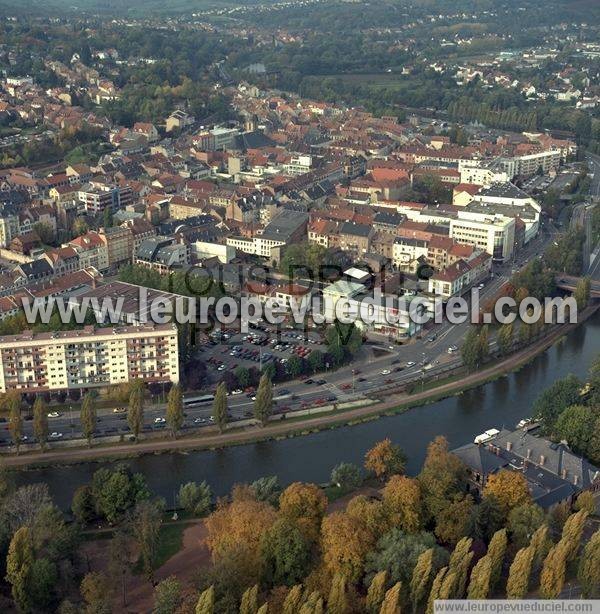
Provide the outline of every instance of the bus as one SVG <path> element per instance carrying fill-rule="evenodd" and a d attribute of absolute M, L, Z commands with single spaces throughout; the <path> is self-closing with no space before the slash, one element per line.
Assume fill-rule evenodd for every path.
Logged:
<path fill-rule="evenodd" d="M 185 398 L 183 400 L 183 407 L 185 408 L 194 407 L 200 405 L 206 404 L 212 402 L 214 399 L 214 395 L 210 394 L 205 395 L 197 396 Z"/>

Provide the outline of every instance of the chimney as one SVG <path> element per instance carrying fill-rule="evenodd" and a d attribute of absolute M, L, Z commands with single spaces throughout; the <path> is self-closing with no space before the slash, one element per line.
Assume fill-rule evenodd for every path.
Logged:
<path fill-rule="evenodd" d="M 529 459 L 531 458 L 531 451 L 532 453 L 531 449 L 527 449 L 527 453 L 526 458 Z"/>
<path fill-rule="evenodd" d="M 573 480 L 574 485 L 577 485 L 578 483 L 578 475 L 574 475 Z"/>
<path fill-rule="evenodd" d="M 509 453 L 512 449 L 512 443 L 511 441 L 507 441 L 506 444 L 506 448 Z"/>
<path fill-rule="evenodd" d="M 540 466 L 543 466 L 545 462 L 545 457 L 546 456 L 542 455 L 540 457 Z"/>
<path fill-rule="evenodd" d="M 567 475 L 567 471 L 564 467 L 561 472 L 561 476 L 563 480 L 565 480 Z"/>

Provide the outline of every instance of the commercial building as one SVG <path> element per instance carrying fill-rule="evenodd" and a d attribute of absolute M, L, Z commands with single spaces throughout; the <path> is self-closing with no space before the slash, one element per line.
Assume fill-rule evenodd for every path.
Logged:
<path fill-rule="evenodd" d="M 77 330 L 37 333 L 26 331 L 20 334 L 0 337 L 0 393 L 15 389 L 24 393 L 58 390 L 97 388 L 139 379 L 148 382 L 179 382 L 178 339 L 176 326 L 170 324 L 133 327 L 101 328 L 90 326 Z"/>
<path fill-rule="evenodd" d="M 457 218 L 450 221 L 450 232 L 449 236 L 457 242 L 472 245 L 492 255 L 493 259 L 500 262 L 510 259 L 513 254 L 515 239 L 515 219 L 506 218 L 500 215 L 489 215 L 460 211 Z"/>

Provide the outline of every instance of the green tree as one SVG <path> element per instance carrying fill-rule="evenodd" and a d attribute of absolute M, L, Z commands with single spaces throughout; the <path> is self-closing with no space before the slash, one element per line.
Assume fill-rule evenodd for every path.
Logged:
<path fill-rule="evenodd" d="M 267 476 L 254 481 L 250 486 L 251 489 L 255 497 L 258 501 L 264 501 L 276 505 L 281 489 L 277 476 Z"/>
<path fill-rule="evenodd" d="M 512 509 L 508 514 L 507 528 L 511 538 L 511 543 L 517 548 L 524 548 L 530 543 L 530 539 L 537 529 L 543 525 L 545 521 L 545 514 L 541 507 L 532 503 L 526 503 Z"/>
<path fill-rule="evenodd" d="M 347 614 L 349 611 L 349 606 L 347 590 L 347 583 L 345 577 L 341 574 L 335 574 L 332 581 L 327 602 L 327 614 Z"/>
<path fill-rule="evenodd" d="M 387 572 L 384 570 L 375 574 L 371 580 L 367 593 L 365 607 L 368 614 L 379 614 L 381 607 L 381 605 L 385 597 L 387 580 Z"/>
<path fill-rule="evenodd" d="M 103 212 L 103 225 L 105 229 L 110 228 L 113 226 L 113 217 L 112 210 L 110 206 L 105 207 L 105 208 Z"/>
<path fill-rule="evenodd" d="M 584 310 L 587 306 L 589 302 L 591 289 L 591 281 L 589 277 L 585 277 L 580 279 L 577 283 L 576 288 L 574 292 L 574 297 L 576 301 L 578 310 Z"/>
<path fill-rule="evenodd" d="M 173 437 L 175 437 L 181 429 L 184 421 L 183 400 L 182 392 L 179 385 L 175 384 L 170 388 L 167 399 L 166 421 L 171 431 Z"/>
<path fill-rule="evenodd" d="M 181 585 L 175 576 L 171 576 L 158 583 L 155 589 L 153 614 L 173 614 L 177 609 L 183 600 Z"/>
<path fill-rule="evenodd" d="M 41 449 L 44 450 L 48 439 L 48 430 L 49 432 L 48 424 L 47 407 L 42 395 L 37 396 L 33 406 L 33 427 L 34 435 L 40 444 Z"/>
<path fill-rule="evenodd" d="M 137 441 L 137 439 L 143 427 L 144 397 L 144 386 L 142 380 L 134 380 L 130 392 L 127 419 L 128 425 Z"/>
<path fill-rule="evenodd" d="M 162 523 L 162 506 L 156 502 L 146 501 L 137 503 L 131 515 L 130 522 L 131 530 L 139 548 L 141 565 L 144 573 L 149 580 L 152 580 L 156 563 L 156 557 L 158 548 L 160 528 Z"/>
<path fill-rule="evenodd" d="M 256 419 L 264 426 L 267 422 L 272 412 L 273 400 L 272 382 L 265 374 L 261 377 L 256 395 L 256 399 L 254 405 L 254 414 Z"/>
<path fill-rule="evenodd" d="M 55 598 L 55 590 L 58 578 L 58 571 L 55 562 L 43 556 L 38 556 L 34 561 L 31 569 L 29 590 L 34 611 L 42 611 L 47 609 Z"/>
<path fill-rule="evenodd" d="M 96 428 L 97 416 L 95 404 L 93 396 L 89 393 L 84 396 L 81 407 L 80 416 L 82 427 L 82 432 L 88 443 L 88 446 L 91 446 L 91 442 Z"/>
<path fill-rule="evenodd" d="M 126 465 L 117 465 L 113 470 L 106 468 L 99 469 L 94 473 L 92 481 L 92 492 L 98 514 L 105 517 L 111 523 L 117 523 L 127 511 L 133 508 L 137 502 L 145 500 L 149 497 L 149 492 L 142 474 L 132 474 Z"/>
<path fill-rule="evenodd" d="M 505 519 L 505 513 L 498 500 L 494 495 L 490 494 L 482 499 L 480 504 L 476 506 L 473 517 L 473 536 L 487 543 L 491 538 L 495 532 L 503 526 Z"/>
<path fill-rule="evenodd" d="M 500 351 L 502 355 L 507 355 L 512 348 L 514 331 L 513 323 L 504 323 L 500 328 L 497 335 L 496 340 Z"/>
<path fill-rule="evenodd" d="M 250 377 L 249 370 L 242 366 L 236 368 L 234 373 L 238 382 L 239 387 L 243 389 L 248 387 L 250 383 Z"/>
<path fill-rule="evenodd" d="M 490 584 L 492 568 L 492 560 L 487 555 L 483 557 L 476 563 L 471 572 L 467 598 L 470 599 L 487 599 L 490 591 Z"/>
<path fill-rule="evenodd" d="M 6 395 L 6 401 L 5 401 L 9 416 L 9 430 L 13 443 L 15 446 L 18 454 L 23 435 L 23 421 L 21 413 L 21 399 L 19 393 L 10 393 Z"/>
<path fill-rule="evenodd" d="M 215 591 L 214 586 L 211 586 L 202 592 L 199 597 L 195 610 L 195 614 L 214 614 L 215 608 Z"/>
<path fill-rule="evenodd" d="M 461 349 L 461 355 L 465 366 L 471 371 L 477 369 L 482 361 L 483 357 L 482 352 L 482 341 L 480 337 L 480 331 L 475 327 L 471 327 L 467 333 L 465 340 Z"/>
<path fill-rule="evenodd" d="M 308 573 L 311 560 L 311 547 L 296 524 L 285 518 L 279 518 L 264 534 L 261 543 L 261 557 L 263 565 L 263 581 L 270 586 L 291 586 L 302 580 Z"/>
<path fill-rule="evenodd" d="M 520 549 L 516 554 L 514 559 L 510 567 L 506 590 L 507 599 L 523 599 L 527 593 L 529 588 L 529 583 L 532 572 L 532 568 L 535 554 L 535 550 L 531 545 Z"/>
<path fill-rule="evenodd" d="M 578 578 L 582 591 L 582 596 L 587 599 L 598 599 L 600 596 L 600 528 L 592 536 L 585 546 L 581 556 L 578 568 Z"/>
<path fill-rule="evenodd" d="M 204 516 L 210 510 L 212 497 L 212 492 L 210 487 L 206 481 L 202 481 L 201 483 L 189 482 L 180 486 L 177 498 L 178 504 L 189 514 L 196 516 Z"/>
<path fill-rule="evenodd" d="M 303 370 L 303 363 L 301 358 L 294 353 L 288 360 L 286 366 L 286 370 L 288 374 L 295 378 L 302 374 Z"/>
<path fill-rule="evenodd" d="M 402 585 L 399 581 L 386 592 L 381 608 L 380 614 L 401 614 L 401 593 Z"/>
<path fill-rule="evenodd" d="M 343 490 L 353 490 L 359 487 L 362 482 L 362 477 L 360 468 L 351 463 L 340 463 L 332 470 L 330 479 L 332 484 L 336 485 Z"/>
<path fill-rule="evenodd" d="M 30 610 L 31 604 L 30 584 L 32 569 L 34 561 L 34 555 L 32 538 L 30 529 L 27 527 L 21 527 L 15 533 L 10 542 L 6 563 L 6 579 L 11 586 L 12 596 L 18 608 L 22 611 L 26 612 Z"/>
<path fill-rule="evenodd" d="M 122 529 L 115 531 L 109 545 L 108 569 L 111 582 L 116 586 L 120 586 L 121 598 L 121 605 L 124 610 L 127 604 L 126 597 L 126 579 L 131 567 L 132 547 L 131 541 L 129 535 Z"/>
<path fill-rule="evenodd" d="M 313 373 L 315 373 L 323 370 L 325 362 L 323 352 L 317 350 L 313 350 L 309 355 L 307 360 L 310 368 Z"/>
<path fill-rule="evenodd" d="M 556 420 L 566 408 L 577 404 L 580 400 L 579 392 L 582 385 L 581 381 L 574 375 L 569 375 L 564 378 L 556 381 L 540 395 L 534 404 L 533 411 L 533 416 L 542 421 L 545 433 L 552 434 Z"/>
<path fill-rule="evenodd" d="M 591 440 L 594 433 L 594 428 L 597 417 L 597 413 L 593 408 L 582 405 L 572 405 L 564 410 L 558 417 L 554 425 L 554 432 L 557 439 L 565 440 L 572 449 L 581 454 L 587 455 Z"/>
<path fill-rule="evenodd" d="M 95 503 L 91 487 L 87 485 L 81 485 L 75 492 L 72 500 L 71 509 L 76 520 L 78 522 L 83 525 L 88 523 L 95 517 Z"/>
<path fill-rule="evenodd" d="M 108 579 L 104 573 L 100 572 L 90 572 L 85 575 L 80 584 L 80 592 L 86 606 L 84 610 L 85 614 L 110 614 L 112 610 L 111 605 L 111 591 Z"/>
<path fill-rule="evenodd" d="M 212 413 L 215 424 L 218 426 L 220 432 L 222 433 L 226 426 L 228 421 L 228 413 L 227 392 L 225 382 L 220 382 L 217 387 L 213 404 L 213 409 Z"/>

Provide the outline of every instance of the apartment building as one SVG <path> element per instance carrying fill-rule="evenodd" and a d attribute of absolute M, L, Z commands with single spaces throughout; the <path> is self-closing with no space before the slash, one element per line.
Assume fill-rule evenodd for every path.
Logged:
<path fill-rule="evenodd" d="M 464 213 L 460 211 L 457 219 L 450 220 L 450 232 L 449 236 L 457 242 L 472 245 L 492 255 L 494 261 L 502 262 L 512 258 L 515 245 L 515 219 L 511 219 L 500 216 L 487 215 L 478 213 Z"/>
<path fill-rule="evenodd" d="M 83 212 L 93 215 L 101 214 L 107 207 L 114 211 L 125 207 L 133 202 L 133 192 L 129 186 L 122 186 L 92 182 L 94 183 L 80 189 L 77 193 L 77 199 Z"/>
<path fill-rule="evenodd" d="M 177 329 L 173 324 L 131 327 L 101 328 L 90 326 L 78 330 L 37 333 L 28 330 L 20 334 L 0 337 L 0 393 L 15 389 L 24 393 L 59 390 L 97 388 L 139 379 L 148 382 L 178 382 L 179 374 Z"/>

